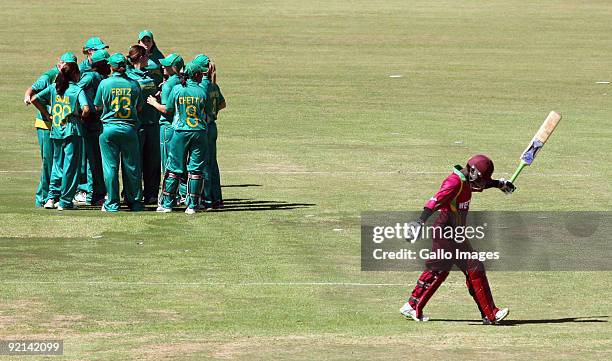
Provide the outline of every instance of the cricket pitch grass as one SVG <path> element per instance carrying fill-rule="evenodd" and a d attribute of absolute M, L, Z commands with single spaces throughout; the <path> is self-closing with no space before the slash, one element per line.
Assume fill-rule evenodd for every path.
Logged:
<path fill-rule="evenodd" d="M 509 176 L 526 144 L 551 109 L 562 112 L 564 119 L 534 165 L 523 172 L 511 197 L 494 190 L 473 196 L 472 210 L 507 210 L 608 211 L 612 209 L 610 140 L 612 136 L 611 85 L 595 83 L 612 79 L 612 3 L 601 1 L 374 1 L 264 1 L 235 1 L 207 4 L 197 1 L 174 3 L 151 1 L 137 9 L 134 2 L 28 2 L 9 0 L 3 2 L 0 84 L 0 339 L 64 339 L 64 355 L 48 357 L 53 360 L 188 360 L 215 359 L 260 360 L 513 359 L 612 359 L 612 272 L 490 272 L 489 277 L 497 305 L 511 308 L 507 326 L 484 327 L 460 273 L 452 273 L 425 309 L 434 321 L 421 324 L 404 320 L 397 312 L 415 283 L 417 273 L 360 272 L 360 211 L 419 210 L 455 163 L 463 163 L 473 153 L 487 153 L 495 162 L 495 176 Z M 203 51 L 215 61 L 228 108 L 220 113 L 218 151 L 227 210 L 189 217 L 181 212 L 160 215 L 153 212 L 106 214 L 96 209 L 61 212 L 35 209 L 32 202 L 41 164 L 33 125 L 34 109 L 23 106 L 23 91 L 65 51 L 79 52 L 87 37 L 97 35 L 110 45 L 110 52 L 125 52 L 145 27 L 151 29 L 162 53 L 178 52 L 188 60 Z"/>

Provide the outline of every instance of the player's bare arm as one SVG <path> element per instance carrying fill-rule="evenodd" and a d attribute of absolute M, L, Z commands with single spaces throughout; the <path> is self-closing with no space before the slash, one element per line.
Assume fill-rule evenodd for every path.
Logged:
<path fill-rule="evenodd" d="M 160 103 L 158 101 L 154 96 L 149 96 L 147 99 L 147 103 L 155 108 L 160 112 L 165 115 L 167 115 L 169 114 L 166 109 L 165 105 L 163 105 Z"/>
<path fill-rule="evenodd" d="M 24 102 L 26 105 L 30 105 L 31 103 L 31 99 L 34 94 L 32 87 L 28 87 L 30 88 L 26 89 L 24 97 Z"/>
<path fill-rule="evenodd" d="M 42 116 L 45 120 L 50 122 L 52 121 L 52 117 L 46 108 L 47 107 L 41 104 L 36 95 L 31 99 L 31 104 L 33 104 L 40 112 Z"/>

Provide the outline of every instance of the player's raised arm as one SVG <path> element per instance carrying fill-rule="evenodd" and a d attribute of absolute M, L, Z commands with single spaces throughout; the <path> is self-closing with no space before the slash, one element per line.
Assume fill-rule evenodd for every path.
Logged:
<path fill-rule="evenodd" d="M 501 178 L 497 180 L 493 179 L 486 183 L 485 189 L 492 188 L 496 188 L 507 194 L 509 194 L 513 193 L 516 189 L 516 188 L 512 182 L 503 178 Z"/>

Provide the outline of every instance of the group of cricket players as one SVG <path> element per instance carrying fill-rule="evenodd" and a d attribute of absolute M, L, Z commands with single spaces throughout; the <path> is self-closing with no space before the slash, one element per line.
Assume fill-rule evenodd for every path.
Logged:
<path fill-rule="evenodd" d="M 98 37 L 88 38 L 83 48 L 84 60 L 79 64 L 74 54 L 66 53 L 61 56 L 57 65 L 42 75 L 26 92 L 24 101 L 40 110 L 35 123 L 42 160 L 42 170 L 36 196 L 36 207 L 61 210 L 76 209 L 75 203 L 101 206 L 103 212 L 119 212 L 122 195 L 126 206 L 133 211 L 142 210 L 145 204 L 158 204 L 157 212 L 171 212 L 174 206 L 184 202 L 187 214 L 194 214 L 200 209 L 217 209 L 223 206 L 219 170 L 216 157 L 217 113 L 227 105 L 216 82 L 216 67 L 206 55 L 199 54 L 187 65 L 179 54 L 173 53 L 164 57 L 158 49 L 151 31 L 145 30 L 138 35 L 138 44 L 131 46 L 126 56 L 120 53 L 109 54 L 107 45 Z M 434 212 L 440 211 L 434 225 L 440 227 L 464 225 L 473 193 L 496 187 L 507 194 L 516 190 L 512 182 L 502 179 L 492 179 L 493 161 L 484 155 L 475 155 L 463 166 L 455 166 L 438 191 L 425 205 L 420 218 L 411 224 L 412 233 L 409 238 L 417 238 L 420 229 Z M 483 263 L 477 260 L 428 260 L 424 271 L 400 312 L 404 317 L 418 321 L 428 321 L 428 317 L 423 314 L 424 307 L 446 278 L 454 265 L 465 274 L 467 289 L 477 305 L 484 324 L 498 324 L 508 315 L 509 309 L 495 306 Z M 473 252 L 469 241 L 458 243 L 440 236 L 432 240 L 432 250 Z M 123 192 L 118 189 L 121 169 Z"/>
<path fill-rule="evenodd" d="M 219 169 L 216 154 L 217 127 L 216 122 L 218 112 L 227 106 L 217 82 L 215 65 L 205 54 L 199 54 L 187 65 L 179 54 L 173 53 L 165 56 L 158 50 L 152 31 L 144 30 L 138 36 L 138 43 L 130 47 L 127 54 L 109 53 L 109 46 L 98 37 L 90 37 L 83 46 L 84 59 L 79 63 L 74 53 L 62 54 L 57 65 L 39 77 L 25 93 L 24 103 L 36 106 L 38 112 L 35 123 L 42 161 L 41 175 L 35 198 L 35 206 L 47 209 L 67 210 L 76 209 L 78 204 L 101 206 L 101 211 L 114 212 L 120 211 L 121 197 L 129 210 L 139 211 L 149 204 L 157 204 L 157 212 L 171 212 L 174 207 L 184 203 L 187 214 L 194 214 L 199 210 L 210 210 L 223 208 Z M 123 190 L 118 186 L 121 173 Z"/>

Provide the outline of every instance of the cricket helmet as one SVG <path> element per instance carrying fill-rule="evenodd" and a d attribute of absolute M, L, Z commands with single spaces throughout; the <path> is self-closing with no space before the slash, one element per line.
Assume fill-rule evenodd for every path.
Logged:
<path fill-rule="evenodd" d="M 493 162 L 490 158 L 485 155 L 479 154 L 480 155 L 475 155 L 470 158 L 467 163 L 468 173 L 468 177 L 470 182 L 481 183 L 485 183 L 491 180 L 492 175 L 494 170 L 494 166 Z"/>

